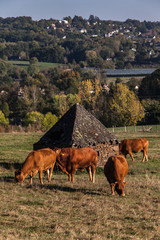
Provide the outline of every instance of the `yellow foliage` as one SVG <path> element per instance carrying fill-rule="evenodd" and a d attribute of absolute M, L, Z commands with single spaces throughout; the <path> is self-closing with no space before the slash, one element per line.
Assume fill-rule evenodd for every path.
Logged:
<path fill-rule="evenodd" d="M 86 103 L 92 106 L 93 107 L 95 106 L 96 102 L 97 99 L 99 95 L 102 90 L 101 84 L 100 84 L 99 80 L 96 79 L 94 83 L 92 80 L 88 79 L 89 80 L 82 81 L 82 82 L 79 88 L 79 94 L 81 98 L 81 101 Z"/>
<path fill-rule="evenodd" d="M 113 96 L 109 101 L 109 107 L 111 116 L 111 120 L 113 120 L 114 124 L 123 125 L 136 125 L 137 123 L 137 121 L 141 121 L 144 116 L 144 109 L 140 102 L 132 90 L 131 92 L 128 87 L 125 85 L 121 83 L 118 84 L 116 84 L 116 85 L 113 92 Z"/>

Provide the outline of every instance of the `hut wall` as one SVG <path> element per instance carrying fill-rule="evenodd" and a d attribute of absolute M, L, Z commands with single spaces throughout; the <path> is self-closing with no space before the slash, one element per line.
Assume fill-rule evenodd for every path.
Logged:
<path fill-rule="evenodd" d="M 104 167 L 104 166 L 107 161 L 109 157 L 115 155 L 119 153 L 119 148 L 118 144 L 113 144 L 105 143 L 103 144 L 99 144 L 96 146 L 89 146 L 91 147 L 96 151 L 98 152 L 98 165 L 96 166 L 100 167 Z"/>

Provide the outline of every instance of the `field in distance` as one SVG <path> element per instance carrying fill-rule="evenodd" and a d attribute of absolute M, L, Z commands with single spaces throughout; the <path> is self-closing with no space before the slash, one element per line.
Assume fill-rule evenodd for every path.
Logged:
<path fill-rule="evenodd" d="M 150 239 L 158 240 L 160 235 L 160 217 L 159 213 L 160 195 L 160 134 L 155 132 L 117 133 L 116 135 L 120 140 L 126 138 L 146 137 L 149 141 L 149 162 L 142 163 L 142 153 L 134 154 L 135 162 L 132 162 L 128 155 L 127 159 L 129 167 L 129 172 L 126 178 L 127 184 L 125 192 L 127 197 L 111 196 L 109 185 L 103 173 L 103 169 L 97 169 L 95 184 L 89 182 L 89 178 L 86 172 L 82 173 L 78 172 L 75 176 L 75 183 L 73 184 L 67 181 L 67 175 L 57 171 L 53 173 L 52 182 L 48 184 L 46 175 L 44 178 L 44 185 L 41 186 L 37 175 L 33 180 L 33 186 L 29 186 L 29 178 L 21 185 L 14 183 L 14 171 L 21 166 L 28 154 L 32 150 L 33 144 L 44 134 L 35 132 L 37 133 L 0 133 L 0 196 L 0 239 L 86 239 L 98 240 L 115 239 L 139 239 L 143 240 Z"/>
<path fill-rule="evenodd" d="M 53 63 L 43 62 L 39 62 L 35 64 L 37 65 L 36 66 L 41 70 L 51 68 L 56 67 L 60 65 L 61 65 L 63 64 Z M 30 63 L 28 62 L 30 61 L 7 61 L 12 64 L 23 68 L 26 69 L 28 68 Z"/>

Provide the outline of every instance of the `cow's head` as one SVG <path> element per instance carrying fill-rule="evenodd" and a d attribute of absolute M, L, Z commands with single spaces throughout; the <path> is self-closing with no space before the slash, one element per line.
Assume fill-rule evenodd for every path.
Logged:
<path fill-rule="evenodd" d="M 57 157 L 61 152 L 61 148 L 57 148 L 57 147 L 53 149 L 55 152 Z"/>
<path fill-rule="evenodd" d="M 16 182 L 21 183 L 24 181 L 24 176 L 22 172 L 20 171 L 22 170 L 16 170 L 15 173 L 15 178 Z"/>
<path fill-rule="evenodd" d="M 128 183 L 126 182 L 119 181 L 115 183 L 115 191 L 121 196 L 125 196 L 125 195 L 124 191 L 125 185 Z"/>

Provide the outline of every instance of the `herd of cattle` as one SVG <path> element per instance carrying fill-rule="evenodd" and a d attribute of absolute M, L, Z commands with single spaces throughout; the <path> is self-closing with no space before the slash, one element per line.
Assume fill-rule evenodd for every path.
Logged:
<path fill-rule="evenodd" d="M 30 175 L 30 182 L 32 185 L 32 179 L 39 171 L 39 176 L 41 184 L 43 184 L 42 175 L 43 175 L 43 171 L 47 171 L 48 179 L 49 183 L 51 181 L 52 173 L 56 162 L 59 165 L 60 169 L 68 175 L 68 180 L 74 182 L 74 175 L 76 170 L 80 169 L 82 172 L 85 168 L 89 174 L 90 179 L 94 184 L 95 180 L 95 174 L 96 168 L 98 161 L 98 155 L 96 151 L 91 148 L 77 148 L 79 149 L 71 148 L 58 148 L 52 149 L 48 148 L 44 148 L 36 151 L 32 151 L 28 156 L 23 164 L 21 169 L 15 172 L 15 178 L 18 183 L 22 183 L 26 177 L 26 176 Z M 149 141 L 145 138 L 140 138 L 138 139 L 126 139 L 121 141 L 119 145 L 119 155 L 116 155 L 109 157 L 104 167 L 104 173 L 110 185 L 112 195 L 114 195 L 114 189 L 120 196 L 125 196 L 124 190 L 126 182 L 125 183 L 125 178 L 128 172 L 128 164 L 126 159 L 126 155 L 129 154 L 134 162 L 133 153 L 143 152 L 143 157 L 142 161 L 148 161 L 148 147 Z"/>

